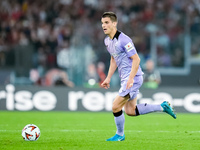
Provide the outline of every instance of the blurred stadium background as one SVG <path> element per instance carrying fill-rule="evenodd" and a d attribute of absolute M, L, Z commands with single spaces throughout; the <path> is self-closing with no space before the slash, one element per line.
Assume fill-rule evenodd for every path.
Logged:
<path fill-rule="evenodd" d="M 139 102 L 146 102 L 154 103 L 166 100 L 171 101 L 177 111 L 199 113 L 200 111 L 200 0 L 102 0 L 10 0 L 0 0 L 0 110 L 68 110 L 111 111 L 111 104 L 110 99 L 112 100 L 118 89 L 119 85 L 119 78 L 117 72 L 113 77 L 111 83 L 111 90 L 107 91 L 99 88 L 99 84 L 105 77 L 109 66 L 110 56 L 106 50 L 103 41 L 105 36 L 102 30 L 100 21 L 102 13 L 106 11 L 111 11 L 116 12 L 118 19 L 118 29 L 122 31 L 131 37 L 140 56 L 143 70 L 147 69 L 146 61 L 151 59 L 155 67 L 154 68 L 160 75 L 160 79 L 159 83 L 143 86 L 139 95 Z"/>

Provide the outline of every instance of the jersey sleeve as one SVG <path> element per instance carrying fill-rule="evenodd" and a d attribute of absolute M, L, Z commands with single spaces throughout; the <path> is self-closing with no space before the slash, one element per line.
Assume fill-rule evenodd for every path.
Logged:
<path fill-rule="evenodd" d="M 111 55 L 108 48 L 108 43 L 107 38 L 109 37 L 105 37 L 104 40 L 104 44 L 106 48 L 106 49 L 109 53 Z"/>
<path fill-rule="evenodd" d="M 104 38 L 104 45 L 106 45 L 106 38 Z"/>
<path fill-rule="evenodd" d="M 131 39 L 127 36 L 125 36 L 121 41 L 121 45 L 123 50 L 126 52 L 128 57 L 130 57 L 137 53 L 137 52 L 133 43 Z"/>

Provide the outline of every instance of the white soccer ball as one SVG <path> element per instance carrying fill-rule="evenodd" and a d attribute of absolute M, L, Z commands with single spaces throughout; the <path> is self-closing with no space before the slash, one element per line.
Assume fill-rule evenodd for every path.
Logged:
<path fill-rule="evenodd" d="M 25 126 L 22 131 L 22 136 L 25 141 L 35 141 L 39 139 L 40 135 L 40 130 L 36 125 L 32 124 L 29 124 Z"/>

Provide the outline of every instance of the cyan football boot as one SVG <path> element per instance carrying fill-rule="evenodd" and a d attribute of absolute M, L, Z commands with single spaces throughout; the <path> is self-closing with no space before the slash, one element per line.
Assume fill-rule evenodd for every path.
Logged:
<path fill-rule="evenodd" d="M 124 141 L 125 139 L 125 135 L 121 136 L 117 134 L 114 135 L 114 136 L 106 140 L 107 141 Z"/>
<path fill-rule="evenodd" d="M 173 110 L 172 107 L 171 107 L 169 102 L 165 101 L 164 101 L 161 105 L 163 109 L 163 111 L 167 113 L 173 117 L 175 119 L 176 119 L 176 115 Z"/>

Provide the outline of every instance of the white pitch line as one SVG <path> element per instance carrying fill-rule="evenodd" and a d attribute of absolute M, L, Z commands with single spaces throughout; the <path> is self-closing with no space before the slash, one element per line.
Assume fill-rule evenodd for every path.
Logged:
<path fill-rule="evenodd" d="M 168 133 L 172 132 L 176 132 L 178 131 L 173 131 L 161 130 L 147 131 L 133 130 L 125 130 L 125 132 L 134 132 L 138 133 L 145 132 L 152 132 L 165 133 L 170 132 Z M 65 129 L 67 130 L 59 130 L 62 132 L 106 132 L 109 130 L 69 130 Z M 200 131 L 183 131 L 181 132 L 195 133 L 200 133 Z M 115 131 L 114 129 L 113 131 Z"/>
<path fill-rule="evenodd" d="M 63 130 L 52 130 L 52 132 L 106 132 L 109 130 L 87 130 L 89 129 L 85 130 L 73 130 L 65 129 Z M 134 133 L 134 132 L 137 133 L 146 132 L 150 132 L 165 133 L 176 133 L 177 131 L 159 130 L 149 131 L 133 130 L 125 130 L 125 132 Z M 22 132 L 22 130 L 0 130 L 0 132 Z M 200 131 L 183 131 L 181 132 L 192 133 L 200 133 Z M 44 129 L 43 131 L 47 132 L 47 130 L 45 131 Z M 115 131 L 114 129 L 113 131 Z"/>
<path fill-rule="evenodd" d="M 0 130 L 0 132 L 22 132 L 22 130 Z"/>

